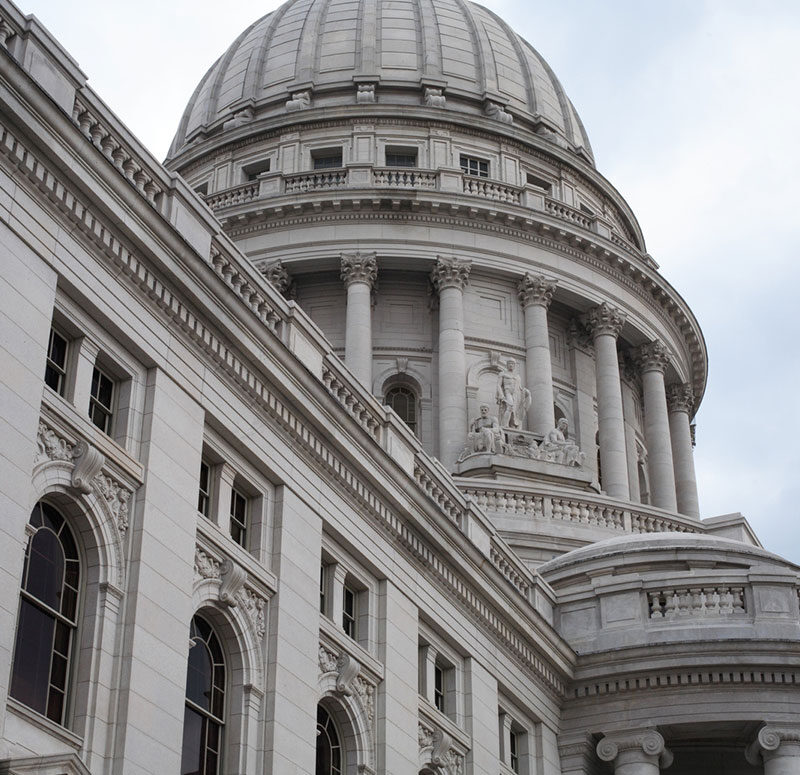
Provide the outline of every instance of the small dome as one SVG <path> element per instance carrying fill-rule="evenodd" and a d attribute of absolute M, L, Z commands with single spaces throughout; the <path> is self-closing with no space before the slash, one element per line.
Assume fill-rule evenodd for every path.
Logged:
<path fill-rule="evenodd" d="M 425 88 L 442 89 L 446 111 L 492 114 L 498 108 L 549 140 L 592 161 L 591 148 L 580 118 L 550 68 L 537 52 L 490 10 L 466 0 L 290 0 L 246 29 L 211 68 L 196 89 L 186 109 L 168 156 L 173 157 L 188 143 L 238 123 L 234 116 L 261 117 L 284 111 L 289 95 L 309 89 L 316 103 L 317 96 L 348 88 L 355 104 L 356 82 L 376 83 L 377 104 L 421 105 Z"/>

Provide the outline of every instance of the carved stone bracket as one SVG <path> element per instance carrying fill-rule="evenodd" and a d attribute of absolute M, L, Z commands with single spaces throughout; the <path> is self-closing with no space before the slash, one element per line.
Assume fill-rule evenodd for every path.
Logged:
<path fill-rule="evenodd" d="M 221 582 L 219 592 L 219 598 L 221 603 L 230 606 L 235 606 L 239 603 L 237 597 L 242 589 L 246 578 L 246 572 L 227 558 L 221 565 L 219 569 Z"/>
<path fill-rule="evenodd" d="M 747 747 L 745 754 L 747 761 L 754 766 L 759 766 L 775 757 L 792 758 L 795 767 L 800 766 L 800 724 L 767 724 L 760 729 L 755 740 Z M 795 771 L 794 767 L 791 771 Z"/>
<path fill-rule="evenodd" d="M 377 280 L 377 269 L 376 252 L 369 253 L 353 252 L 353 253 L 341 253 L 341 278 L 344 282 L 346 287 L 354 283 L 360 282 L 368 285 L 373 288 Z"/>
<path fill-rule="evenodd" d="M 105 463 L 105 456 L 94 447 L 84 441 L 79 441 L 73 451 L 75 465 L 71 475 L 72 486 L 86 494 L 92 491 L 95 477 L 99 474 Z"/>
<path fill-rule="evenodd" d="M 656 729 L 644 729 L 611 734 L 605 737 L 598 743 L 596 749 L 598 757 L 605 762 L 613 762 L 622 755 L 626 760 L 656 763 L 662 769 L 667 769 L 672 763 L 674 755 L 666 748 L 663 736 Z"/>
<path fill-rule="evenodd" d="M 626 315 L 618 309 L 613 307 L 605 302 L 604 302 L 589 311 L 582 317 L 582 322 L 591 332 L 594 338 L 603 335 L 610 335 L 617 338 L 626 320 Z"/>
<path fill-rule="evenodd" d="M 418 737 L 420 766 L 432 770 L 443 775 L 463 775 L 464 769 L 464 756 L 453 745 L 452 737 L 440 729 L 431 727 L 421 722 L 418 725 Z"/>
<path fill-rule="evenodd" d="M 438 256 L 436 263 L 431 273 L 431 281 L 436 291 L 441 292 L 444 288 L 453 287 L 463 290 L 469 282 L 469 276 L 471 268 L 471 262 L 453 257 Z"/>
<path fill-rule="evenodd" d="M 529 273 L 523 276 L 518 283 L 517 288 L 519 300 L 524 308 L 530 305 L 538 305 L 547 308 L 550 306 L 557 284 L 557 280 L 540 275 L 533 275 Z"/>
<path fill-rule="evenodd" d="M 375 696 L 376 688 L 374 683 L 363 674 L 361 663 L 345 651 L 338 653 L 325 645 L 319 644 L 319 667 L 321 676 L 330 673 L 335 673 L 334 692 L 341 697 L 352 697 L 360 704 L 371 729 L 375 718 Z"/>
<path fill-rule="evenodd" d="M 670 412 L 684 412 L 690 416 L 694 407 L 694 392 L 692 386 L 687 383 L 673 383 L 666 387 L 668 407 Z"/>
<path fill-rule="evenodd" d="M 653 341 L 640 345 L 636 352 L 636 362 L 642 372 L 656 371 L 664 373 L 669 362 L 669 357 L 667 349 L 664 344 L 658 341 Z"/>

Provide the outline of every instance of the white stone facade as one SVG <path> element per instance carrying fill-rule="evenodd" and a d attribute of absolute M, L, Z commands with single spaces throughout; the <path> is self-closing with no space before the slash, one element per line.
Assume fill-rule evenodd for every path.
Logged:
<path fill-rule="evenodd" d="M 700 520 L 689 424 L 707 378 L 703 334 L 682 299 L 659 274 L 628 205 L 596 170 L 578 115 L 539 56 L 484 8 L 451 0 L 349 3 L 293 0 L 252 27 L 211 70 L 189 105 L 166 168 L 151 157 L 90 88 L 79 68 L 35 20 L 0 0 L 0 345 L 2 349 L 0 473 L 0 772 L 109 775 L 181 773 L 529 775 L 682 773 L 789 773 L 800 768 L 799 570 L 764 550 L 740 515 Z"/>

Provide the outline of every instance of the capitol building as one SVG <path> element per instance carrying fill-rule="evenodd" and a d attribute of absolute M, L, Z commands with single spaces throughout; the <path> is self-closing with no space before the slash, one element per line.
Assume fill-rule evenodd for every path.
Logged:
<path fill-rule="evenodd" d="M 708 356 L 699 322 L 648 251 L 636 215 L 596 165 L 582 120 L 547 62 L 497 15 L 470 0 L 291 0 L 245 29 L 197 83 L 163 164 L 152 156 L 91 88 L 74 59 L 42 25 L 8 0 L 0 0 L 0 364 L 0 493 L 0 775 L 707 775 L 800 774 L 800 568 L 765 550 L 743 516 L 704 514 L 693 463 L 694 417 L 706 388 Z"/>

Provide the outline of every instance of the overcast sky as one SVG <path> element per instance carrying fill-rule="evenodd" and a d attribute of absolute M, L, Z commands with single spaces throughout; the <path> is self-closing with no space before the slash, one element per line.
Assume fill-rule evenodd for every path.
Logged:
<path fill-rule="evenodd" d="M 650 252 L 696 314 L 706 338 L 710 359 L 709 385 L 697 418 L 696 460 L 703 517 L 742 511 L 767 547 L 800 564 L 800 268 L 800 196 L 800 2 L 723 0 L 485 0 L 484 4 L 499 14 L 545 57 L 562 82 L 585 123 L 599 169 L 626 198 L 639 218 Z M 199 0 L 81 0 L 23 0 L 22 11 L 36 14 L 79 63 L 96 91 L 159 159 L 163 159 L 186 102 L 205 71 L 246 26 L 280 4 L 271 0 L 210 2 Z"/>

